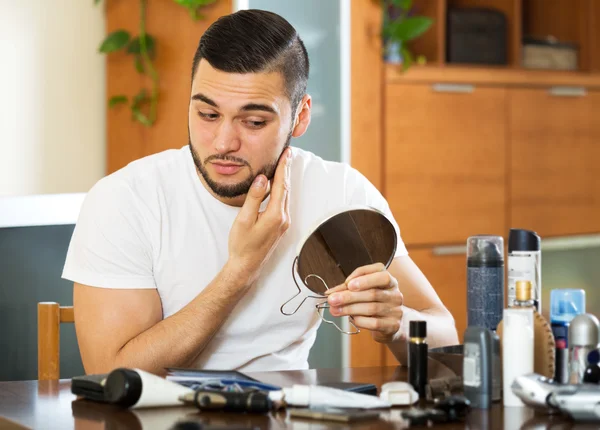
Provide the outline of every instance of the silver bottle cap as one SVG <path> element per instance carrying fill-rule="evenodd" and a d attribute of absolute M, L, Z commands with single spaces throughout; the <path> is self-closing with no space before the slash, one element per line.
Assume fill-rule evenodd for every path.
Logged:
<path fill-rule="evenodd" d="M 571 322 L 569 328 L 569 337 L 568 342 L 570 346 L 589 346 L 596 347 L 599 342 L 599 321 L 593 314 L 582 314 L 575 317 Z"/>

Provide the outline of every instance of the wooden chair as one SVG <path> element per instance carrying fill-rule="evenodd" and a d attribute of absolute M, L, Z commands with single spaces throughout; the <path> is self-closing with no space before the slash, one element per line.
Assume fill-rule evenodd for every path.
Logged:
<path fill-rule="evenodd" d="M 61 307 L 57 302 L 38 302 L 38 380 L 58 380 L 60 377 L 60 323 L 74 323 L 74 311 L 72 306 Z"/>

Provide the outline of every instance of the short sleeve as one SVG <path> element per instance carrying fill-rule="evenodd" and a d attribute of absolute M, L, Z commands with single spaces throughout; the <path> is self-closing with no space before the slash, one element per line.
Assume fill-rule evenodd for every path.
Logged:
<path fill-rule="evenodd" d="M 122 289 L 143 289 L 156 288 L 153 275 L 152 248 L 145 221 L 134 194 L 126 182 L 113 176 L 108 176 L 97 183 L 85 197 L 68 250 L 62 277 L 71 281 L 95 287 Z"/>
<path fill-rule="evenodd" d="M 395 257 L 404 256 L 409 254 L 401 237 L 399 225 L 396 221 L 386 200 L 376 187 L 363 175 L 355 169 L 351 168 L 347 183 L 349 188 L 349 205 L 364 205 L 372 207 L 384 213 L 392 223 L 396 232 L 397 238 L 397 247 Z"/>

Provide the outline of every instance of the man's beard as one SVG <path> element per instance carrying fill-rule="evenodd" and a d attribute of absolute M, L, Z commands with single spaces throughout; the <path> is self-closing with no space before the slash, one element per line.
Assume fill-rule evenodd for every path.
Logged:
<path fill-rule="evenodd" d="M 252 168 L 247 161 L 237 157 L 225 154 L 223 155 L 216 154 L 209 156 L 203 161 L 202 161 L 189 140 L 189 145 L 194 163 L 198 172 L 202 175 L 203 179 L 215 195 L 224 198 L 235 198 L 247 194 L 254 180 L 258 175 L 262 174 L 266 176 L 268 180 L 272 180 L 275 174 L 279 159 L 284 150 L 289 146 L 292 135 L 290 130 L 285 144 L 277 159 L 266 165 L 256 172 Z M 216 160 L 220 160 L 233 162 L 241 164 L 249 168 L 250 172 L 247 178 L 238 183 L 229 185 L 221 184 L 211 178 L 206 168 L 206 164 Z"/>

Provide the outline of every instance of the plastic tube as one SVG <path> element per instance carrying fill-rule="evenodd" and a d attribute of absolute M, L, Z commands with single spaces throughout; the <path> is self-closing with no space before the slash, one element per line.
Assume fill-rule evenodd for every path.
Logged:
<path fill-rule="evenodd" d="M 309 385 L 295 385 L 290 388 L 285 388 L 279 392 L 271 392 L 270 396 L 273 401 L 279 401 L 283 398 L 285 404 L 293 406 L 304 407 L 327 407 L 350 408 L 361 408 L 365 409 L 378 408 L 387 408 L 392 407 L 390 403 L 375 396 L 351 392 L 329 387 Z"/>

